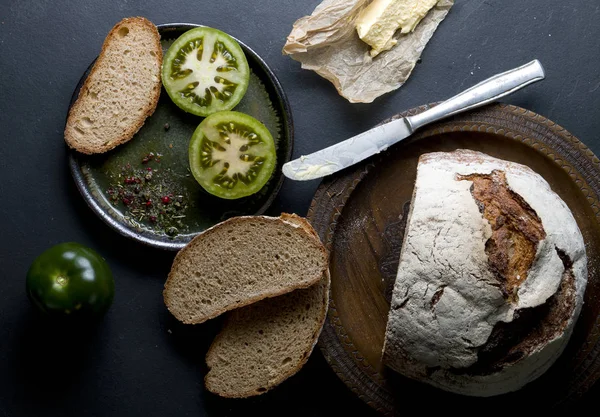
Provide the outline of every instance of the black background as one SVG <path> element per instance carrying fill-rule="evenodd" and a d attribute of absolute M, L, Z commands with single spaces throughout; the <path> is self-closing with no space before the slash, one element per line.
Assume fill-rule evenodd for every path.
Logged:
<path fill-rule="evenodd" d="M 350 104 L 336 93 L 331 84 L 280 53 L 295 20 L 311 12 L 320 0 L 283 1 L 279 0 L 188 0 L 162 1 L 2 0 L 0 8 L 0 222 L 0 262 L 3 272 L 0 282 L 0 414 L 4 416 L 229 416 L 247 414 L 309 416 L 341 415 L 375 415 L 331 371 L 317 350 L 300 373 L 270 393 L 250 400 L 234 401 L 220 399 L 203 391 L 204 355 L 220 321 L 190 327 L 177 324 L 163 305 L 161 291 L 174 254 L 148 248 L 119 236 L 94 215 L 80 197 L 68 170 L 62 133 L 70 96 L 84 70 L 99 52 L 102 41 L 113 25 L 123 17 L 142 15 L 157 24 L 177 22 L 199 23 L 221 29 L 244 41 L 271 65 L 289 97 L 295 124 L 295 156 L 312 152 L 361 132 L 400 111 L 426 103 L 445 99 L 485 78 L 537 58 L 544 64 L 548 78 L 502 100 L 528 108 L 562 125 L 600 155 L 600 2 L 588 0 L 458 0 L 428 45 L 407 84 L 370 104 Z M 73 329 L 52 327 L 37 320 L 24 292 L 25 275 L 32 260 L 49 246 L 65 241 L 76 241 L 96 249 L 107 259 L 117 280 L 114 304 L 101 324 L 84 332 Z M 269 213 L 275 215 L 283 211 L 305 215 L 319 181 L 300 183 L 287 180 Z M 583 401 L 593 405 L 597 386 Z"/>

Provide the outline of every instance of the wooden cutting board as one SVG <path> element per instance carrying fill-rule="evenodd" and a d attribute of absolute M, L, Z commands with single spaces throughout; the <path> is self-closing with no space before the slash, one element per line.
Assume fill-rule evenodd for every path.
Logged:
<path fill-rule="evenodd" d="M 509 410 L 529 408 L 533 410 L 567 403 L 584 394 L 600 375 L 598 356 L 600 351 L 600 275 L 597 267 L 600 254 L 600 161 L 587 147 L 561 127 L 539 115 L 515 106 L 496 104 L 446 120 L 421 130 L 413 137 L 370 159 L 325 179 L 318 188 L 307 216 L 330 251 L 331 288 L 329 312 L 319 345 L 332 369 L 360 398 L 385 415 L 398 415 L 414 406 L 416 398 L 429 398 L 422 410 L 446 412 L 451 409 Z M 589 279 L 584 306 L 569 345 L 561 357 L 547 373 L 518 392 L 489 398 L 476 398 L 451 394 L 405 378 L 384 367 L 380 362 L 392 286 L 396 275 L 405 224 L 404 219 L 412 195 L 418 157 L 424 153 L 434 151 L 451 151 L 459 148 L 477 150 L 495 157 L 525 164 L 544 177 L 571 209 L 584 236 L 588 258 Z M 398 117 L 418 113 L 427 106 L 402 113 Z"/>

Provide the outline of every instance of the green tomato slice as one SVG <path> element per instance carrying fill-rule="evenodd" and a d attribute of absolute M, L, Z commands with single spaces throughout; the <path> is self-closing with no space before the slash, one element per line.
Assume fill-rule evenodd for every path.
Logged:
<path fill-rule="evenodd" d="M 195 131 L 192 137 L 189 148 L 189 159 L 191 171 L 199 184 L 209 193 L 224 199 L 235 199 L 248 196 L 257 192 L 266 184 L 273 173 L 276 163 L 276 151 L 273 137 L 265 126 L 254 118 L 243 113 L 231 111 L 226 111 L 213 114 L 204 119 Z"/>
<path fill-rule="evenodd" d="M 187 31 L 176 40 L 168 50 L 163 60 L 162 73 L 163 84 L 172 101 L 179 107 L 185 111 L 200 116 L 207 116 L 218 111 L 229 110 L 236 106 L 243 97 L 248 87 L 250 70 L 244 53 L 239 44 L 229 35 L 216 29 L 207 27 L 199 27 Z"/>

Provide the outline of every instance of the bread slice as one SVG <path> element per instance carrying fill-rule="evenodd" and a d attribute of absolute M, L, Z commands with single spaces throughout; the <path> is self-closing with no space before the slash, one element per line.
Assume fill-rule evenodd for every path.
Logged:
<path fill-rule="evenodd" d="M 306 289 L 300 289 L 284 295 L 263 300 L 249 306 L 232 311 L 229 315 L 222 330 L 213 342 L 206 356 L 206 360 L 209 370 L 205 378 L 205 384 L 208 390 L 223 397 L 238 398 L 263 394 L 299 371 L 306 362 L 318 340 L 327 312 L 330 277 L 327 270 L 318 283 Z M 310 233 L 315 232 L 305 220 L 287 218 L 303 227 L 307 225 Z M 313 237 L 318 240 L 317 234 Z"/>
<path fill-rule="evenodd" d="M 263 300 L 251 305 L 232 311 L 227 318 L 224 327 L 213 342 L 205 359 L 210 370 L 205 377 L 205 385 L 208 390 L 223 397 L 240 398 L 263 394 L 299 371 L 307 361 L 319 337 L 327 311 L 329 280 L 329 274 L 326 272 L 320 282 L 306 289 L 300 289 L 284 295 Z"/>
<path fill-rule="evenodd" d="M 197 236 L 176 255 L 163 292 L 165 304 L 172 314 L 183 323 L 192 324 L 201 323 L 230 310 L 248 305 L 265 298 L 281 295 L 300 288 L 306 288 L 318 282 L 328 267 L 328 256 L 324 247 L 315 237 L 296 221 L 290 221 L 288 216 L 279 217 L 255 216 L 242 216 L 232 218 L 212 227 Z"/>
<path fill-rule="evenodd" d="M 70 109 L 64 134 L 65 140 L 68 146 L 86 154 L 102 153 L 130 140 L 156 108 L 161 90 L 161 80 L 162 50 L 158 31 L 154 24 L 142 17 L 124 18 L 114 26 L 105 40 L 100 54 L 80 91 L 78 98 Z"/>

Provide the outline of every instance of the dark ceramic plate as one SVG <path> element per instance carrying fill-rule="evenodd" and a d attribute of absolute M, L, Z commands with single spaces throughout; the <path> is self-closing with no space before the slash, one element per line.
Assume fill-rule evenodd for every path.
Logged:
<path fill-rule="evenodd" d="M 283 182 L 282 165 L 291 159 L 293 142 L 293 122 L 288 102 L 281 85 L 267 64 L 250 48 L 238 40 L 247 58 L 251 71 L 250 82 L 246 95 L 234 110 L 249 114 L 264 123 L 275 139 L 277 150 L 277 164 L 274 175 L 261 191 L 252 196 L 236 200 L 223 200 L 206 193 L 193 178 L 189 169 L 188 158 L 188 148 L 189 140 L 202 118 L 186 113 L 175 106 L 163 90 L 156 110 L 132 140 L 105 154 L 89 156 L 70 150 L 69 165 L 79 191 L 92 210 L 113 229 L 125 236 L 154 247 L 173 250 L 181 249 L 196 235 L 207 228 L 230 217 L 241 215 L 255 215 L 264 213 L 274 199 Z M 150 217 L 150 213 L 124 204 L 118 191 L 124 187 L 126 178 L 146 171 L 152 169 L 153 196 L 169 197 L 168 203 L 153 201 L 157 216 Z M 175 23 L 158 25 L 162 45 L 165 52 L 173 41 L 184 32 L 200 25 Z M 80 80 L 71 99 L 72 106 L 93 64 L 92 63 Z M 160 209 L 179 204 L 174 216 L 161 216 Z M 152 153 L 156 156 L 144 163 L 144 158 Z"/>

